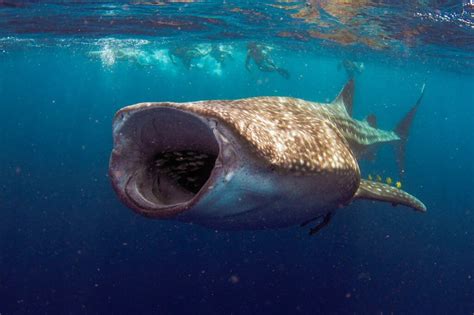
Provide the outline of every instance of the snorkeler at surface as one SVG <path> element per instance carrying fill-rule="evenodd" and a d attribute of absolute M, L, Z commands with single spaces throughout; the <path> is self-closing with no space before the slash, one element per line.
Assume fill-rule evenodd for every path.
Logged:
<path fill-rule="evenodd" d="M 201 58 L 210 54 L 211 48 L 206 46 L 196 45 L 192 45 L 188 46 L 184 45 L 185 46 L 178 46 L 169 49 L 169 56 L 171 60 L 174 64 L 177 64 L 176 58 L 180 59 L 185 68 L 189 70 L 192 66 L 192 61 L 197 58 Z"/>
<path fill-rule="evenodd" d="M 212 47 L 210 52 L 209 55 L 217 61 L 220 65 L 224 65 L 224 62 L 228 59 L 233 59 L 232 52 L 232 46 L 228 45 L 216 44 L 212 44 Z"/>
<path fill-rule="evenodd" d="M 339 67 L 342 65 L 342 66 L 346 72 L 348 79 L 352 79 L 355 75 L 360 74 L 361 74 L 364 69 L 364 63 L 362 62 L 357 62 L 345 59 L 345 60 L 342 61 Z"/>
<path fill-rule="evenodd" d="M 245 66 L 248 71 L 250 71 L 250 62 L 252 58 L 260 71 L 265 72 L 276 72 L 282 76 L 286 79 L 290 78 L 289 72 L 285 69 L 276 66 L 269 53 L 269 48 L 263 45 L 260 45 L 254 42 L 250 42 L 247 46 L 247 55 L 245 63 Z"/>
<path fill-rule="evenodd" d="M 123 48 L 106 45 L 100 50 L 94 51 L 90 51 L 89 54 L 90 56 L 97 57 L 101 59 L 103 64 L 107 66 L 113 66 L 117 60 L 125 60 L 134 62 L 142 66 L 147 66 L 151 65 L 150 56 L 143 51 L 139 49 L 133 48 Z"/>

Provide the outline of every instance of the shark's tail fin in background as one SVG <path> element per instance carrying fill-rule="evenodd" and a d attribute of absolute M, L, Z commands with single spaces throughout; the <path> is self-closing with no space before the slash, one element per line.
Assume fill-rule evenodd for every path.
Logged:
<path fill-rule="evenodd" d="M 420 95 L 416 103 L 397 125 L 394 131 L 400 137 L 400 141 L 394 142 L 395 147 L 396 161 L 398 166 L 400 179 L 401 177 L 402 179 L 405 172 L 405 158 L 406 146 L 409 135 L 409 131 L 416 113 L 421 102 L 423 97 L 425 88 L 425 84 L 423 84 Z"/>
<path fill-rule="evenodd" d="M 276 68 L 276 70 L 280 75 L 286 79 L 289 79 L 290 78 L 290 74 L 286 69 L 280 68 Z"/>

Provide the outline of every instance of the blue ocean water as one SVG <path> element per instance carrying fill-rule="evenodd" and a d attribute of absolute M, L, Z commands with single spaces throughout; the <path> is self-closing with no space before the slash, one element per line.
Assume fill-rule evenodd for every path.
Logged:
<path fill-rule="evenodd" d="M 474 21 L 469 3 L 419 1 L 415 4 L 365 1 L 283 1 L 218 3 L 183 1 L 134 1 L 127 4 L 97 1 L 0 1 L 0 173 L 2 180 L 0 184 L 0 314 L 395 314 L 472 314 L 474 310 L 474 143 L 472 138 L 474 122 Z M 171 221 L 152 220 L 136 215 L 120 202 L 109 184 L 108 165 L 112 144 L 111 124 L 114 113 L 123 106 L 146 101 L 189 101 L 209 99 L 233 99 L 254 96 L 290 96 L 323 103 L 333 100 L 349 77 L 341 64 L 345 59 L 363 64 L 363 70 L 355 74 L 354 117 L 361 119 L 374 112 L 381 128 L 391 130 L 417 100 L 422 84 L 426 84 L 425 96 L 412 127 L 408 144 L 403 188 L 424 201 L 429 211 L 423 215 L 401 206 L 359 201 L 338 211 L 330 225 L 311 238 L 301 227 L 259 231 L 222 231 Z M 253 40 L 269 47 L 273 60 L 291 73 L 288 80 L 274 72 L 261 72 L 255 67 L 245 70 L 246 44 Z M 361 161 L 362 174 L 399 179 L 391 147 L 382 146 L 375 162 Z M 189 66 L 169 54 L 172 47 L 198 47 L 206 52 L 214 43 L 231 53 L 222 64 L 207 54 L 192 59 Z"/>

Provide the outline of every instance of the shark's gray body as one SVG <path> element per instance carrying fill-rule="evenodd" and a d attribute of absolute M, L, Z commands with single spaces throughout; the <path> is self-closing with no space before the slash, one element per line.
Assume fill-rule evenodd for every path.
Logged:
<path fill-rule="evenodd" d="M 425 207 L 419 200 L 399 189 L 380 183 L 361 180 L 357 157 L 377 143 L 401 141 L 399 133 L 374 128 L 365 121 L 358 121 L 350 117 L 354 81 L 350 81 L 335 101 L 329 104 L 323 104 L 285 97 L 261 97 L 227 101 L 219 100 L 184 103 L 142 103 L 121 109 L 116 115 L 113 126 L 114 146 L 110 163 L 110 173 L 113 185 L 122 201 L 137 212 L 147 217 L 188 221 L 216 228 L 239 229 L 259 229 L 291 226 L 322 216 L 329 217 L 336 209 L 356 199 L 370 199 L 405 205 L 424 212 Z M 408 127 L 413 117 L 408 117 Z"/>

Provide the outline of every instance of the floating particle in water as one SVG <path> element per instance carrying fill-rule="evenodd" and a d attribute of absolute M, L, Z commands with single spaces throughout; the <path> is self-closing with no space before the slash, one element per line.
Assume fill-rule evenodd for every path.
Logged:
<path fill-rule="evenodd" d="M 363 281 L 370 281 L 372 279 L 370 273 L 366 272 L 361 272 L 360 274 L 359 272 L 357 279 Z"/>
<path fill-rule="evenodd" d="M 229 282 L 233 284 L 237 284 L 240 280 L 240 278 L 236 275 L 231 275 L 229 278 Z"/>

